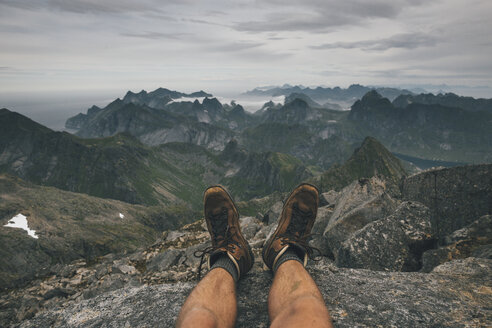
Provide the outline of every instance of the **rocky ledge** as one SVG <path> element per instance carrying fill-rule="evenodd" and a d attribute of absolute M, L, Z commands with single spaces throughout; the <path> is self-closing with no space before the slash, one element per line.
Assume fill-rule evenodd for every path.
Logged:
<path fill-rule="evenodd" d="M 436 267 L 432 273 L 407 273 L 338 268 L 330 263 L 319 263 L 309 268 L 323 295 L 336 327 L 484 327 L 492 323 L 492 283 L 490 275 L 492 268 L 492 260 L 486 259 L 467 258 L 466 260 L 456 260 Z M 195 282 L 181 283 L 140 286 L 136 287 L 128 286 L 103 294 L 91 299 L 68 304 L 64 307 L 43 312 L 31 320 L 23 323 L 21 327 L 173 327 L 180 308 Z M 239 314 L 236 327 L 265 327 L 269 326 L 267 308 L 267 294 L 273 278 L 269 272 L 255 270 L 238 284 Z"/>

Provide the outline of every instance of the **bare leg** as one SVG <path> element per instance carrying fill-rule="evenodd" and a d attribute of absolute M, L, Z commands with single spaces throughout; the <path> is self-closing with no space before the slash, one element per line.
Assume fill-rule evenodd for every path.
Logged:
<path fill-rule="evenodd" d="M 297 261 L 290 260 L 283 263 L 279 266 L 275 274 L 274 280 L 270 291 L 268 300 L 269 314 L 272 328 L 277 327 L 323 327 L 332 328 L 331 318 L 326 307 L 322 296 L 317 286 L 309 274 L 302 265 Z"/>
<path fill-rule="evenodd" d="M 233 327 L 235 323 L 237 312 L 237 305 L 235 283 L 231 275 L 225 270 L 221 268 L 217 268 L 210 271 L 199 283 L 188 297 L 180 311 L 176 325 L 178 327 L 205 327 L 224 328 Z"/>

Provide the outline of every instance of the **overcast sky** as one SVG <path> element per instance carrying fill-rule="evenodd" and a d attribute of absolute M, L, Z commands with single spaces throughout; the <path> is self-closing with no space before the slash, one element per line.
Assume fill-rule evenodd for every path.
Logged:
<path fill-rule="evenodd" d="M 244 91 L 260 85 L 299 84 L 307 85 L 346 86 L 353 83 L 369 85 L 442 84 L 473 86 L 492 86 L 492 0 L 447 0 L 435 1 L 413 0 L 270 0 L 263 1 L 147 0 L 0 0 L 0 92 L 23 91 L 123 90 L 151 90 L 161 86 L 182 91 L 206 90 L 211 92 Z"/>

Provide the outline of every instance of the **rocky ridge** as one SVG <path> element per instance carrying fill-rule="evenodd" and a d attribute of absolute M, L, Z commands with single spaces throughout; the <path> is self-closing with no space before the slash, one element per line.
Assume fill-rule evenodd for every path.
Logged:
<path fill-rule="evenodd" d="M 314 232 L 315 238 L 311 241 L 324 255 L 319 262 L 311 262 L 309 270 L 319 285 L 337 327 L 363 326 L 434 327 L 478 327 L 491 325 L 492 315 L 489 305 L 492 300 L 492 290 L 490 249 L 491 241 L 490 229 L 480 228 L 491 226 L 491 215 L 471 213 L 478 220 L 446 235 L 447 245 L 437 245 L 438 236 L 432 226 L 431 213 L 433 209 L 413 200 L 404 200 L 401 196 L 388 193 L 388 182 L 377 176 L 355 181 L 342 190 L 323 193 Z M 111 325 L 147 326 L 151 325 L 172 326 L 182 303 L 194 284 L 199 260 L 194 256 L 194 252 L 207 246 L 209 242 L 203 219 L 178 230 L 167 231 L 156 244 L 131 254 L 105 256 L 92 263 L 76 262 L 66 266 L 53 267 L 51 276 L 41 281 L 34 281 L 26 289 L 12 291 L 0 297 L 2 323 L 10 322 L 23 327 L 63 326 L 84 327 Z M 238 286 L 239 312 L 237 327 L 266 327 L 268 323 L 266 307 L 267 292 L 272 280 L 271 274 L 263 270 L 260 253 L 263 244 L 275 227 L 282 207 L 282 202 L 275 204 L 265 213 L 252 217 L 241 217 L 242 231 L 251 244 L 256 260 L 252 270 Z M 471 250 L 444 262 L 439 253 L 436 257 L 440 260 L 431 262 L 432 252 L 465 241 Z M 491 190 L 485 190 L 476 198 L 477 204 L 491 196 Z M 484 176 L 490 176 L 491 164 L 481 169 Z M 458 177 L 460 167 L 453 172 Z M 469 186 L 472 190 L 474 185 L 471 180 Z M 157 311 L 165 307 L 169 311 Z"/>

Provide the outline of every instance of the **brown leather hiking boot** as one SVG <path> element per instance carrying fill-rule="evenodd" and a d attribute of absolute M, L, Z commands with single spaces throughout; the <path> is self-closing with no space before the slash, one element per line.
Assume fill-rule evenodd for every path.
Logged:
<path fill-rule="evenodd" d="M 275 231 L 265 244 L 262 253 L 263 261 L 270 270 L 273 270 L 277 261 L 280 257 L 289 247 L 295 251 L 303 261 L 306 267 L 308 258 L 313 256 L 313 248 L 308 245 L 307 241 L 316 218 L 319 200 L 318 190 L 315 186 L 304 183 L 295 188 L 291 193 L 284 205 L 278 225 Z"/>
<path fill-rule="evenodd" d="M 239 221 L 239 215 L 235 205 L 231 197 L 223 187 L 219 186 L 211 186 L 204 192 L 204 215 L 208 230 L 211 236 L 212 246 L 203 251 L 199 271 L 203 262 L 203 256 L 208 253 L 210 254 L 208 261 L 209 268 L 221 254 L 226 253 L 235 265 L 239 278 L 245 275 L 252 267 L 254 260 L 254 256 L 248 243 L 241 233 Z"/>

